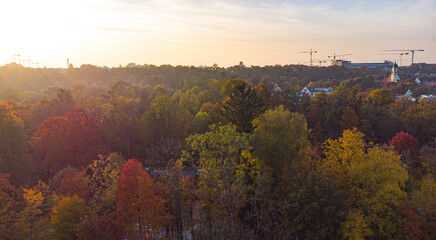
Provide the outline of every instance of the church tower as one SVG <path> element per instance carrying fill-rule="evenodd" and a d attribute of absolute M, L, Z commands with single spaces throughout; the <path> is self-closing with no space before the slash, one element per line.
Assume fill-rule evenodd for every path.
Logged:
<path fill-rule="evenodd" d="M 398 75 L 398 66 L 395 62 L 392 67 L 392 70 L 388 80 L 389 83 L 398 83 L 396 82 L 400 80 L 400 79 Z"/>

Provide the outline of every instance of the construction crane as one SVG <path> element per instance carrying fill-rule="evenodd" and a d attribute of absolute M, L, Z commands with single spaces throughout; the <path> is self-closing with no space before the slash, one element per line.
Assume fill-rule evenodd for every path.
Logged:
<path fill-rule="evenodd" d="M 332 64 L 331 64 L 332 66 L 336 65 L 336 58 L 341 58 L 345 56 L 349 56 L 353 54 L 344 54 L 336 55 L 335 52 L 332 56 L 328 56 L 328 58 L 333 58 L 332 60 Z"/>
<path fill-rule="evenodd" d="M 322 63 L 326 63 L 327 61 L 327 59 L 315 59 L 315 61 L 319 63 L 319 67 L 323 66 L 322 65 Z"/>
<path fill-rule="evenodd" d="M 25 62 L 27 61 L 30 69 L 31 65 L 31 60 L 27 59 L 22 61 Z"/>
<path fill-rule="evenodd" d="M 317 51 L 310 49 L 310 51 L 299 52 L 302 53 L 309 53 L 310 55 L 310 67 L 312 67 L 312 57 L 313 53 L 317 53 Z"/>
<path fill-rule="evenodd" d="M 333 61 L 337 60 L 336 59 L 336 58 L 341 57 L 352 55 L 353 54 L 344 54 L 336 55 L 334 52 L 333 56 L 328 56 L 328 58 L 333 58 Z"/>
<path fill-rule="evenodd" d="M 15 56 L 18 57 L 19 64 L 21 65 L 20 55 L 21 56 L 20 54 L 15 54 L 14 57 L 14 62 L 15 60 Z"/>
<path fill-rule="evenodd" d="M 400 57 L 400 61 L 399 66 L 402 66 L 402 57 L 403 55 L 407 55 L 410 53 L 408 52 L 403 52 L 401 53 L 395 53 L 389 54 L 391 53 L 381 54 L 376 54 L 379 55 L 399 55 Z"/>
<path fill-rule="evenodd" d="M 411 61 L 411 65 L 413 65 L 414 57 L 415 50 L 416 52 L 423 51 L 425 50 L 421 49 L 407 49 L 405 50 L 382 50 L 385 51 L 391 51 L 408 52 L 412 53 Z"/>
<path fill-rule="evenodd" d="M 32 62 L 32 64 L 34 64 L 36 68 L 38 68 L 39 62 Z"/>

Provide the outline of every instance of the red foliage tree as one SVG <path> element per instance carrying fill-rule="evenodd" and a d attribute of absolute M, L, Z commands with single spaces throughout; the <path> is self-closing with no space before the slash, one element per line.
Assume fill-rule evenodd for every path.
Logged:
<path fill-rule="evenodd" d="M 83 109 L 76 108 L 61 117 L 55 117 L 45 120 L 40 126 L 32 138 L 31 143 L 32 150 L 39 155 L 42 162 L 41 167 L 41 173 L 45 170 L 44 177 L 49 177 L 53 175 L 59 170 L 69 165 L 76 167 L 84 166 L 89 164 L 96 158 L 98 154 L 103 154 L 107 151 L 100 138 L 100 123 L 93 119 L 88 117 Z"/>
<path fill-rule="evenodd" d="M 415 240 L 422 239 L 422 229 L 421 231 L 422 223 L 421 219 L 419 216 L 414 210 L 410 202 L 409 202 L 406 198 L 402 204 L 398 206 L 397 211 L 399 215 L 403 220 L 403 233 L 406 240 Z"/>
<path fill-rule="evenodd" d="M 164 205 L 165 201 L 159 196 L 154 193 L 152 180 L 148 174 L 142 167 L 141 163 L 134 159 L 130 159 L 123 167 L 119 180 L 116 197 L 116 207 L 117 219 L 122 226 L 127 230 L 130 239 L 153 239 L 160 231 L 163 226 L 168 223 L 170 217 Z"/>
<path fill-rule="evenodd" d="M 401 155 L 403 163 L 407 164 L 410 168 L 415 169 L 421 167 L 421 162 L 420 164 L 419 158 L 420 144 L 418 140 L 416 139 L 411 135 L 407 133 L 401 132 L 399 132 L 389 141 L 389 145 L 393 147 L 393 148 L 397 153 Z"/>
<path fill-rule="evenodd" d="M 88 199 L 89 195 L 89 185 L 87 179 L 79 172 L 75 172 L 77 173 L 70 174 L 66 174 L 64 178 L 61 181 L 57 190 L 61 195 L 68 196 L 78 195 L 80 198 L 84 199 Z"/>
<path fill-rule="evenodd" d="M 123 230 L 122 232 L 122 227 L 110 217 L 106 215 L 105 215 L 95 220 L 94 220 L 92 228 L 90 230 L 90 239 L 111 240 L 119 240 L 124 238 L 122 238 Z"/>
<path fill-rule="evenodd" d="M 355 110 L 348 105 L 342 110 L 341 123 L 343 129 L 351 129 L 357 127 L 359 123 L 359 118 L 355 112 Z"/>

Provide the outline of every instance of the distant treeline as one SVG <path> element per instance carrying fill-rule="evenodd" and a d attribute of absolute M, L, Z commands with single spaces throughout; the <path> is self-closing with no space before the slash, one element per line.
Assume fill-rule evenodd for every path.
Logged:
<path fill-rule="evenodd" d="M 415 96 L 431 91 L 414 83 L 415 73 L 425 76 L 433 72 L 435 66 L 419 65 L 400 69 L 400 84 L 383 85 L 382 80 L 388 72 L 381 69 L 310 68 L 302 66 L 208 68 L 157 66 L 105 69 L 87 65 L 70 69 L 31 69 L 16 65 L 0 67 L 0 79 L 3 99 L 0 103 L 0 239 L 346 239 L 436 239 L 436 101 L 416 100 L 407 97 L 395 98 L 410 89 Z M 301 93 L 301 88 L 306 85 L 335 88 L 330 94 L 321 92 L 312 97 Z"/>
<path fill-rule="evenodd" d="M 335 86 L 339 85 L 342 81 L 356 77 L 374 76 L 378 80 L 382 79 L 389 73 L 383 69 L 370 69 L 366 68 L 354 69 L 339 67 L 309 67 L 301 65 L 280 65 L 260 67 L 256 66 L 246 67 L 236 66 L 225 68 L 215 66 L 209 67 L 179 66 L 163 65 L 159 66 L 147 65 L 132 67 L 104 68 L 91 65 L 83 65 L 78 68 L 61 69 L 43 68 L 27 68 L 17 64 L 9 64 L 0 67 L 0 100 L 10 99 L 24 103 L 33 103 L 45 97 L 53 97 L 53 88 L 62 88 L 69 89 L 79 86 L 88 88 L 91 94 L 97 94 L 109 88 L 112 84 L 121 81 L 131 84 L 154 87 L 160 84 L 173 93 L 175 90 L 189 88 L 200 82 L 207 82 L 213 79 L 219 80 L 223 79 L 238 78 L 249 82 L 254 86 L 262 83 L 270 88 L 276 83 L 283 89 L 297 86 L 301 88 L 310 83 L 318 83 L 314 85 Z M 421 64 L 406 68 L 400 68 L 400 78 L 404 80 L 412 80 L 415 73 L 419 73 L 424 76 L 436 72 L 436 65 Z"/>

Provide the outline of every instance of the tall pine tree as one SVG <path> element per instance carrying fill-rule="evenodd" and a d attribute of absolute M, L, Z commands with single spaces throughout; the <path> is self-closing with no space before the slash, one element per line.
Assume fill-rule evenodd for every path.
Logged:
<path fill-rule="evenodd" d="M 265 102 L 256 90 L 252 89 L 248 83 L 242 80 L 238 79 L 230 79 L 223 87 L 221 93 L 226 98 L 223 103 L 222 113 L 228 120 L 236 125 L 239 132 L 243 132 L 247 133 L 252 132 L 253 128 L 252 121 L 254 119 L 265 111 L 267 107 Z"/>

